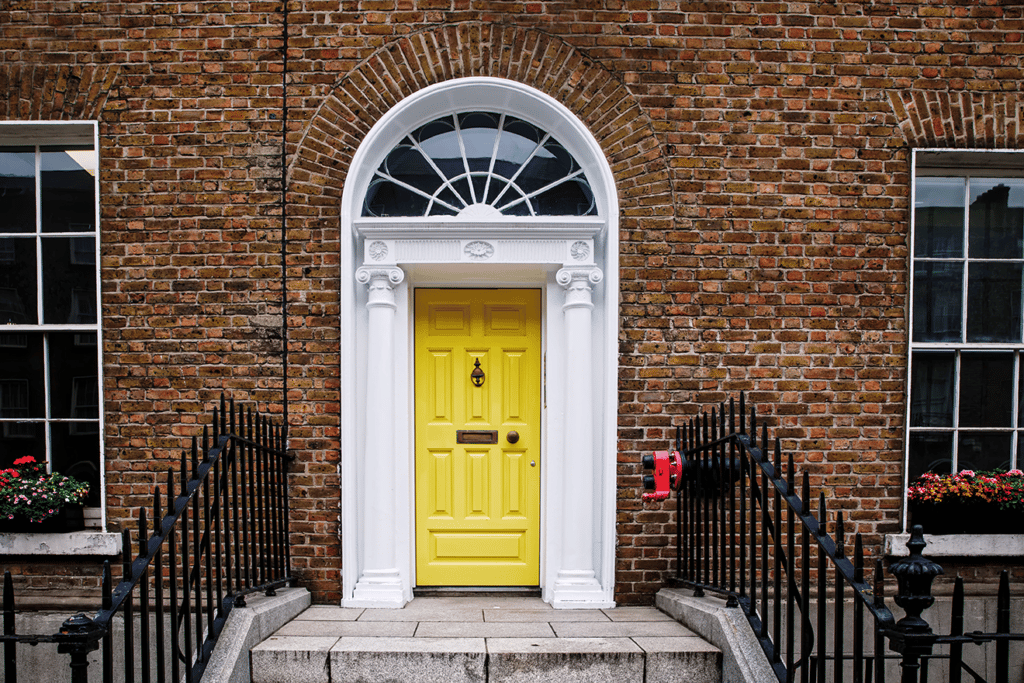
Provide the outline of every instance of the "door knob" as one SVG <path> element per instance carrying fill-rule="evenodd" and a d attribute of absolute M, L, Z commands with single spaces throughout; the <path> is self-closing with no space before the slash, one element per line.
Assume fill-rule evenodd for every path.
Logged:
<path fill-rule="evenodd" d="M 508 432 L 506 439 L 507 438 L 508 443 L 513 444 L 517 443 L 520 437 L 517 431 L 513 430 Z"/>
<path fill-rule="evenodd" d="M 535 467 L 536 465 L 536 464 L 535 460 L 531 460 L 530 465 L 531 467 Z"/>

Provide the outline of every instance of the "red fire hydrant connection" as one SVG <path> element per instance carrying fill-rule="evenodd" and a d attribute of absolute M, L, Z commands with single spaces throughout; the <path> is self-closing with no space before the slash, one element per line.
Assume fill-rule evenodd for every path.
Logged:
<path fill-rule="evenodd" d="M 647 492 L 642 495 L 643 501 L 658 501 L 667 499 L 672 489 L 676 488 L 681 479 L 682 469 L 682 459 L 677 451 L 655 451 L 653 455 L 644 455 L 642 462 L 644 470 L 652 470 L 653 473 L 643 475 L 644 488 Z"/>

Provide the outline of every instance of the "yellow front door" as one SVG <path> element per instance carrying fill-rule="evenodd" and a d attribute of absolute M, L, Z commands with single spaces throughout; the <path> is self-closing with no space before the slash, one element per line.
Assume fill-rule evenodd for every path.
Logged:
<path fill-rule="evenodd" d="M 415 299 L 416 521 L 417 585 L 504 586 L 539 584 L 540 403 L 541 399 L 540 290 L 501 289 L 417 289 Z"/>

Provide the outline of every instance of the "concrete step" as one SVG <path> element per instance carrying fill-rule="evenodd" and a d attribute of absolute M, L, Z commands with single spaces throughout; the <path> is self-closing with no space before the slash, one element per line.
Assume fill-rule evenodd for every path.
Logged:
<path fill-rule="evenodd" d="M 332 683 L 355 682 L 378 683 L 522 683 L 540 681 L 556 683 L 683 683 L 721 683 L 722 652 L 655 608 L 625 607 L 607 610 L 554 610 L 535 598 L 418 598 L 401 610 L 363 610 L 313 606 L 251 651 L 252 683 Z"/>

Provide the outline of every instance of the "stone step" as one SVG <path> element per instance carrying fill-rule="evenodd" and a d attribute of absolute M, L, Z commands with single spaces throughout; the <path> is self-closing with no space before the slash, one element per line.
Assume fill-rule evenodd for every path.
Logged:
<path fill-rule="evenodd" d="M 421 683 L 523 683 L 537 681 L 557 683 L 684 683 L 721 683 L 722 652 L 654 608 L 619 608 L 612 610 L 553 610 L 542 603 L 506 603 L 500 607 L 482 608 L 474 602 L 417 598 L 405 610 L 353 610 L 313 606 L 251 651 L 252 683 Z"/>
<path fill-rule="evenodd" d="M 253 683 L 509 683 L 547 682 L 556 683 L 721 683 L 721 651 L 698 638 L 527 638 L 446 638 L 314 637 L 275 636 L 252 650 Z"/>

